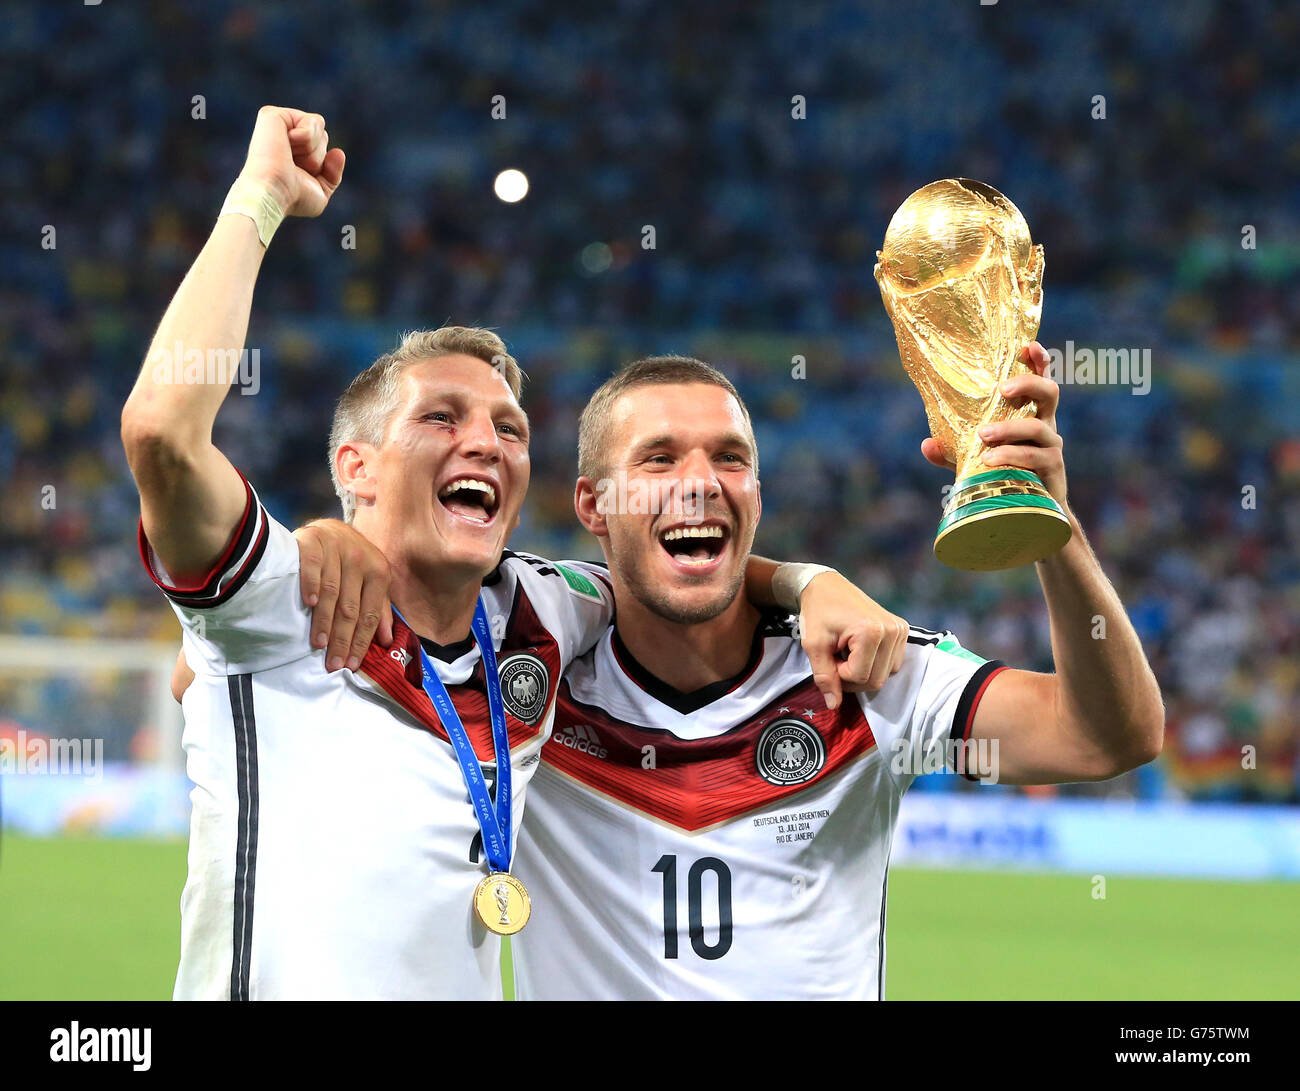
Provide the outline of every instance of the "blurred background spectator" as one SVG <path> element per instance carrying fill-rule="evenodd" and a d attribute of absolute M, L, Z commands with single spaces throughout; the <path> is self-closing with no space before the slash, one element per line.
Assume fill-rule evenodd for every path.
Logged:
<path fill-rule="evenodd" d="M 993 183 L 1018 204 L 1048 256 L 1042 343 L 1151 351 L 1151 387 L 1064 385 L 1060 413 L 1073 504 L 1142 635 L 1169 707 L 1166 755 L 1128 778 L 1064 792 L 1300 802 L 1300 84 L 1300 10 L 1278 2 L 1024 5 L 846 3 L 661 5 L 639 0 L 563 4 L 563 14 L 520 0 L 462 8 L 389 4 L 209 2 L 195 10 L 164 3 L 8 7 L 0 34 L 3 234 L 0 238 L 0 472 L 10 488 L 0 532 L 0 628 L 9 633 L 177 638 L 176 623 L 135 557 L 136 498 L 118 443 L 118 414 L 164 306 L 206 237 L 264 101 L 320 111 L 349 158 L 344 184 L 322 220 L 283 225 L 262 270 L 248 343 L 260 351 L 260 391 L 226 401 L 218 440 L 286 524 L 337 511 L 326 468 L 325 435 L 336 394 L 404 329 L 455 323 L 498 327 L 530 376 L 524 402 L 535 424 L 533 488 L 514 545 L 554 556 L 599 556 L 571 515 L 577 415 L 589 394 L 618 364 L 652 352 L 687 352 L 724 368 L 746 396 L 758 427 L 765 507 L 759 551 L 835 564 L 887 607 L 926 627 L 950 628 L 979 653 L 1034 670 L 1052 668 L 1046 615 L 1034 570 L 972 576 L 941 567 L 930 553 L 948 476 L 923 461 L 924 407 L 902 370 L 871 270 L 891 212 L 915 187 L 957 174 Z M 0 685 L 5 715 L 70 702 L 66 682 L 30 687 Z M 491 180 L 508 166 L 525 170 L 533 189 L 519 205 L 498 202 Z M 954 777 L 922 780 L 927 790 L 964 790 Z"/>

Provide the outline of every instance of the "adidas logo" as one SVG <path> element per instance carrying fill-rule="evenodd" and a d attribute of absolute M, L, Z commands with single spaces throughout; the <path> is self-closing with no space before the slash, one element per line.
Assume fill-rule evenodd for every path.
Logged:
<path fill-rule="evenodd" d="M 559 744 L 602 760 L 607 758 L 608 751 L 603 746 L 597 733 L 589 725 L 566 725 L 554 733 L 553 740 Z"/>

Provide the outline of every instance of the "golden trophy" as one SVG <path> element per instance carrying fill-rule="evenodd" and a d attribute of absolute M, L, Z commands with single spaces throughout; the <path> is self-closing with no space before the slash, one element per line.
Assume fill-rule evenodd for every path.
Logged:
<path fill-rule="evenodd" d="M 1033 401 L 1014 409 L 999 392 L 1002 381 L 1030 369 L 1017 356 L 1038 332 L 1042 302 L 1043 248 L 1032 244 L 1027 222 L 1013 203 L 993 187 L 967 179 L 944 179 L 922 187 L 906 199 L 891 219 L 874 273 L 892 321 L 903 366 L 923 397 L 932 436 L 956 467 L 956 482 L 945 505 L 934 545 L 935 558 L 953 568 L 976 571 L 1005 570 L 1043 559 L 1063 547 L 1072 536 L 1068 518 L 1034 472 L 1021 468 L 984 466 L 980 459 L 986 448 L 976 431 L 987 422 L 1034 417 L 1038 411 Z"/>

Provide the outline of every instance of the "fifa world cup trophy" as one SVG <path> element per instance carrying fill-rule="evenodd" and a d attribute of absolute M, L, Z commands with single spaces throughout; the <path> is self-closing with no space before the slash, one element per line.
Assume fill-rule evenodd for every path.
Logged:
<path fill-rule="evenodd" d="M 995 188 L 967 179 L 945 179 L 928 184 L 907 198 L 892 217 L 874 273 L 891 319 L 904 367 L 923 398 L 932 435 L 956 467 L 956 482 L 946 503 L 934 545 L 935 558 L 953 568 L 977 571 L 1009 569 L 1045 558 L 1065 546 L 1072 534 L 1067 517 L 1033 471 L 1008 467 L 985 467 L 980 458 L 986 449 L 976 431 L 988 422 L 1035 417 L 1038 408 L 1031 402 L 1014 409 L 999 393 L 1001 382 L 1028 369 L 1017 355 L 1036 336 L 1042 312 L 1043 247 L 1032 245 L 1028 225 L 1017 207 Z"/>
<path fill-rule="evenodd" d="M 511 923 L 509 915 L 509 892 L 505 883 L 497 883 L 494 889 L 494 895 L 500 914 L 498 923 L 502 926 L 506 926 Z"/>

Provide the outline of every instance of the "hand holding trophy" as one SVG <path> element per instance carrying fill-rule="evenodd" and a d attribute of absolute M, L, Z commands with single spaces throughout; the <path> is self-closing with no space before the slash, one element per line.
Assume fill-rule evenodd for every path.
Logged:
<path fill-rule="evenodd" d="M 1035 337 L 1041 316 L 1044 249 L 1032 244 L 1027 222 L 1015 205 L 993 187 L 966 179 L 944 179 L 921 188 L 907 198 L 892 217 L 874 272 L 894 327 L 903 365 L 924 399 L 931 434 L 957 469 L 956 483 L 945 506 L 934 545 L 935 557 L 948 566 L 977 572 L 1012 568 L 1045 558 L 1063 547 L 1072 536 L 1068 517 L 1034 471 L 1004 466 L 987 470 L 980 460 L 986 448 L 976 433 L 986 423 L 1035 417 L 1038 408 L 1032 401 L 1015 408 L 998 392 L 1004 380 L 1028 370 L 1018 357 L 1022 348 Z"/>

